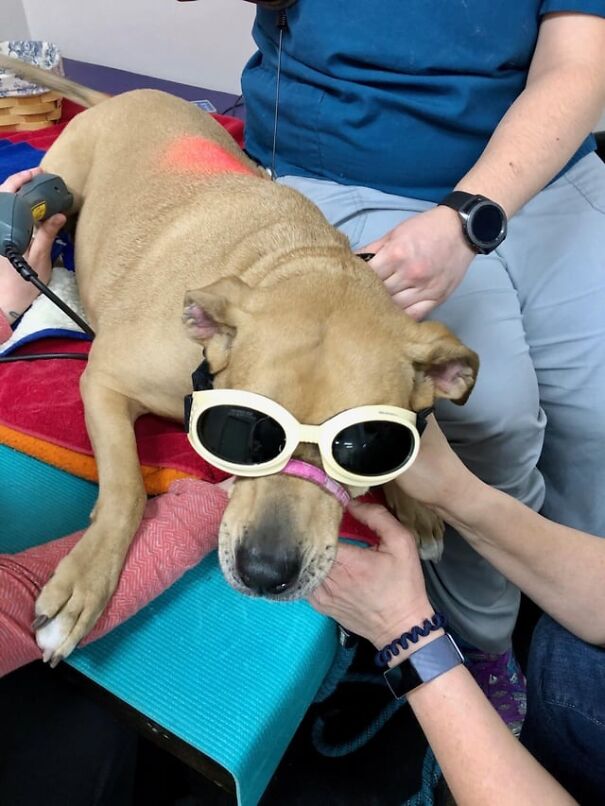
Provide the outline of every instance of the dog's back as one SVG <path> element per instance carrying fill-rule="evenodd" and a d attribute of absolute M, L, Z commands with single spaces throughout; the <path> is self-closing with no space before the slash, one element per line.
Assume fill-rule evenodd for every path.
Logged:
<path fill-rule="evenodd" d="M 138 90 L 117 96 L 80 114 L 69 124 L 41 162 L 44 169 L 62 176 L 77 199 L 78 209 L 77 267 L 84 304 L 96 317 L 104 306 L 106 294 L 113 296 L 114 283 L 138 285 L 143 280 L 149 294 L 158 272 L 150 272 L 152 265 L 172 263 L 172 275 L 178 268 L 186 270 L 190 244 L 203 243 L 205 233 L 217 234 L 200 197 L 212 177 L 202 146 L 212 147 L 230 163 L 225 170 L 234 173 L 235 181 L 244 176 L 264 182 L 264 175 L 249 161 L 222 127 L 209 116 L 187 102 L 155 90 Z M 211 281 L 212 277 L 198 278 L 197 283 Z"/>
<path fill-rule="evenodd" d="M 122 319 L 121 297 L 137 300 L 137 305 L 157 307 L 157 315 L 181 305 L 185 288 L 200 286 L 228 273 L 236 273 L 264 249 L 276 253 L 308 244 L 342 247 L 350 255 L 345 239 L 329 226 L 317 208 L 298 193 L 270 182 L 265 171 L 256 166 L 212 117 L 186 101 L 156 90 L 138 90 L 111 97 L 17 60 L 0 55 L 0 65 L 90 108 L 72 120 L 43 159 L 42 168 L 60 175 L 74 194 L 79 214 L 76 260 L 81 294 L 86 310 L 97 328 L 105 317 L 112 326 Z"/>
<path fill-rule="evenodd" d="M 187 102 L 154 90 L 138 90 L 115 97 L 75 117 L 41 162 L 44 169 L 62 176 L 79 201 L 76 258 L 82 300 L 96 328 L 118 326 L 123 316 L 121 300 L 127 298 L 129 307 L 153 309 L 153 315 L 177 323 L 186 289 L 202 286 L 228 274 L 240 275 L 263 254 L 278 255 L 294 248 L 319 244 L 340 247 L 350 260 L 350 250 L 345 239 L 331 227 L 316 207 L 298 193 L 270 181 L 266 172 L 250 161 L 224 129 L 213 118 Z"/>

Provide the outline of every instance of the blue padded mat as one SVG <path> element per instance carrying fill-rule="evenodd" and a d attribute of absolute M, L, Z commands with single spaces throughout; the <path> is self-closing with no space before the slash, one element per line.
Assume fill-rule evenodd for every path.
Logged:
<path fill-rule="evenodd" d="M 224 767 L 235 779 L 239 802 L 247 806 L 257 803 L 330 665 L 337 646 L 335 626 L 304 603 L 281 604 L 249 599 L 233 591 L 223 580 L 214 553 L 139 614 L 92 646 L 76 651 L 68 662 L 104 688 Z M 0 445 L 0 551 L 17 551 L 84 527 L 96 496 L 96 486 Z"/>

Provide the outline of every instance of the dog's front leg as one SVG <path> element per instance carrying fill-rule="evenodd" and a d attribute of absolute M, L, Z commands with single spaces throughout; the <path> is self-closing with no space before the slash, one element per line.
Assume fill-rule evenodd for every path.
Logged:
<path fill-rule="evenodd" d="M 436 561 L 440 559 L 443 551 L 443 545 L 444 525 L 442 520 L 434 513 L 426 507 L 410 497 L 394 482 L 390 482 L 383 487 L 388 507 L 401 523 L 409 528 L 415 538 L 421 559 Z"/>
<path fill-rule="evenodd" d="M 138 406 L 127 397 L 107 387 L 89 366 L 82 377 L 81 390 L 86 412 L 86 421 L 97 464 L 99 479 L 99 495 L 91 519 L 91 525 L 73 549 L 59 564 L 55 572 L 43 589 L 35 605 L 36 638 L 44 656 L 53 666 L 68 655 L 90 631 L 103 611 L 116 587 L 130 543 L 140 523 L 146 498 L 137 453 L 133 424 L 140 411 Z"/>

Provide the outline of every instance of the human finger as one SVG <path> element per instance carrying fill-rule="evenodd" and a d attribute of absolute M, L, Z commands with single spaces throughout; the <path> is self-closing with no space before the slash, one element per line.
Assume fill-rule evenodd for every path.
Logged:
<path fill-rule="evenodd" d="M 413 541 L 411 533 L 384 507 L 378 504 L 370 504 L 362 503 L 352 500 L 347 508 L 356 519 L 374 531 L 381 539 L 379 550 L 389 550 L 397 546 L 397 541 L 406 540 Z"/>
<path fill-rule="evenodd" d="M 421 321 L 432 311 L 440 304 L 437 301 L 428 299 L 418 301 L 411 304 L 404 304 L 398 299 L 396 294 L 393 298 L 396 303 L 404 310 L 404 312 L 417 321 Z"/>
<path fill-rule="evenodd" d="M 402 295 L 409 305 L 422 299 L 423 290 L 414 285 L 412 281 L 408 279 L 400 272 L 396 272 L 383 281 L 386 289 L 392 297 L 398 297 L 397 303 L 399 307 L 403 307 L 398 298 Z"/>
<path fill-rule="evenodd" d="M 389 250 L 385 248 L 388 242 L 386 238 L 371 244 L 358 251 L 362 253 L 374 253 L 374 257 L 368 261 L 368 265 L 380 279 L 384 281 L 392 275 L 397 266 L 389 255 Z"/>
<path fill-rule="evenodd" d="M 50 254 L 53 243 L 62 226 L 65 224 L 66 218 L 63 214 L 56 214 L 41 224 L 36 233 L 28 252 L 28 260 L 35 268 L 42 260 L 50 260 Z"/>
<path fill-rule="evenodd" d="M 23 170 L 12 175 L 6 178 L 4 182 L 0 186 L 0 192 L 15 193 L 24 185 L 42 172 L 41 168 L 37 167 L 35 168 Z"/>

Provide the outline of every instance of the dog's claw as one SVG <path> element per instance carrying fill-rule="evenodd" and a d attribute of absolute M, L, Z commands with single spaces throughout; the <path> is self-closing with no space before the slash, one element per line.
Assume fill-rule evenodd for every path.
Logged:
<path fill-rule="evenodd" d="M 50 666 L 53 670 L 64 658 L 64 656 L 59 654 L 52 657 L 50 662 Z"/>
<path fill-rule="evenodd" d="M 35 631 L 45 626 L 50 620 L 49 616 L 43 615 L 39 615 L 33 620 L 31 627 L 33 631 Z"/>

